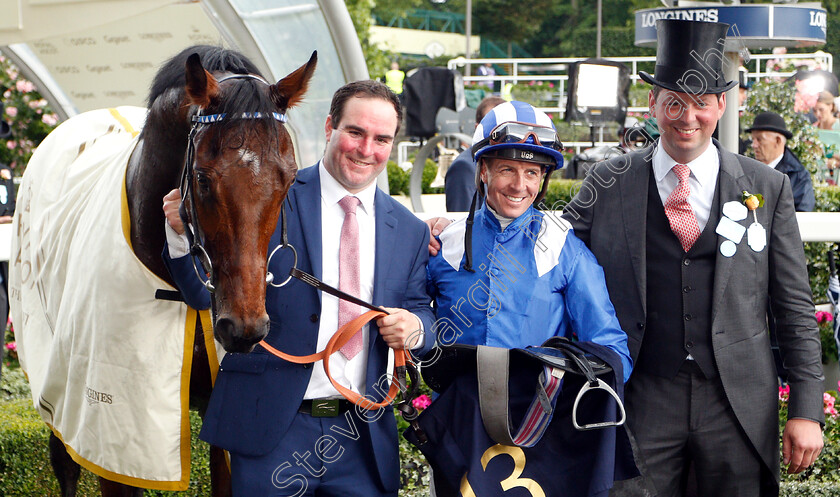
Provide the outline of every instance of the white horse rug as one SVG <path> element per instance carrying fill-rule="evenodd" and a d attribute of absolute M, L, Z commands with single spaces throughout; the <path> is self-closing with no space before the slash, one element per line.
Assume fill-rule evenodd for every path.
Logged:
<path fill-rule="evenodd" d="M 74 460 L 102 477 L 139 487 L 166 490 L 185 490 L 189 483 L 190 430 L 188 419 L 188 394 L 195 316 L 183 303 L 155 299 L 156 289 L 173 289 L 138 262 L 130 247 L 124 184 L 127 162 L 145 118 L 146 109 L 131 107 L 86 112 L 63 123 L 38 147 L 28 166 L 19 190 L 10 273 L 10 302 L 21 365 L 29 377 L 35 408 L 67 447 Z"/>

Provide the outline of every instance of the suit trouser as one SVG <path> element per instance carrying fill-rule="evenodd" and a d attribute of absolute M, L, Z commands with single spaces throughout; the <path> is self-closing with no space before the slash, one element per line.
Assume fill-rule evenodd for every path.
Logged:
<path fill-rule="evenodd" d="M 281 497 L 290 496 L 323 497 L 397 497 L 396 492 L 382 492 L 369 441 L 357 435 L 353 438 L 347 436 L 348 423 L 344 415 L 356 416 L 351 410 L 343 415 L 332 417 L 314 417 L 308 414 L 298 413 L 287 432 L 276 448 L 264 456 L 252 457 L 231 453 L 231 472 L 234 497 Z M 363 422 L 357 418 L 354 423 L 358 426 Z"/>
<path fill-rule="evenodd" d="M 699 497 L 737 496 L 742 497 L 760 496 L 761 459 L 740 426 L 726 397 L 719 377 L 707 379 L 693 361 L 687 360 L 673 380 L 635 370 L 626 388 L 626 401 L 629 429 L 634 434 L 640 455 L 647 469 L 646 477 L 655 485 L 658 497 L 684 496 L 689 468 L 693 462 L 697 478 L 697 488 Z"/>

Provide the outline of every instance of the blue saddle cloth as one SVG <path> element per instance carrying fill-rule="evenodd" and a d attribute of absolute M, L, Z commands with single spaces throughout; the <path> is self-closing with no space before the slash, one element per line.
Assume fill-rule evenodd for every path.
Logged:
<path fill-rule="evenodd" d="M 519 497 L 542 495 L 554 497 L 606 496 L 614 481 L 638 476 L 625 427 L 578 431 L 572 425 L 572 410 L 575 398 L 586 381 L 582 375 L 566 374 L 551 422 L 539 442 L 531 448 L 500 445 L 490 438 L 484 428 L 479 405 L 477 379 L 474 366 L 458 373 L 430 407 L 420 414 L 417 422 L 429 440 L 422 444 L 413 430 L 409 428 L 403 435 L 419 448 L 433 466 L 437 479 L 442 477 L 453 489 L 460 489 L 460 495 Z M 552 362 L 551 357 L 564 358 L 563 354 L 546 347 L 533 347 L 510 354 L 509 409 L 512 425 L 518 424 L 534 397 L 538 378 L 543 362 Z M 584 350 L 594 363 L 602 362 L 605 366 L 597 377 L 612 387 L 623 401 L 622 365 L 619 356 L 606 347 L 586 342 L 576 342 L 576 346 Z M 577 416 L 581 424 L 619 419 L 618 405 L 606 392 L 592 390 L 580 400 Z"/>

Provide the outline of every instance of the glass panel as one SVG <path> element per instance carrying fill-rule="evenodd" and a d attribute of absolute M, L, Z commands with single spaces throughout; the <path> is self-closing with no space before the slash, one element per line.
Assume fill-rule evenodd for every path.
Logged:
<path fill-rule="evenodd" d="M 299 153 L 298 164 L 301 168 L 314 165 L 321 155 L 325 146 L 324 125 L 333 93 L 345 82 L 340 62 L 327 24 L 316 0 L 231 0 L 231 5 L 235 8 L 268 63 L 275 80 L 283 77 L 306 62 L 314 50 L 318 50 L 318 64 L 305 99 L 300 105 L 289 112 L 289 120 Z"/>

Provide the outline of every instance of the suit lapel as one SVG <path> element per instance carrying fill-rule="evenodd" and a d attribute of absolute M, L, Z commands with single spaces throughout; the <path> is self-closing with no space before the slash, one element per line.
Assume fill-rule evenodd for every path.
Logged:
<path fill-rule="evenodd" d="M 318 170 L 318 163 L 316 165 L 299 171 L 297 177 L 297 184 L 294 189 L 294 208 L 298 210 L 298 218 L 300 219 L 301 235 L 304 240 L 306 250 L 311 266 L 312 275 L 322 280 L 322 251 L 321 228 L 321 204 L 320 181 Z M 312 229 L 302 229 L 306 226 Z"/>
<path fill-rule="evenodd" d="M 745 175 L 736 155 L 721 149 L 719 143 L 714 144 L 718 147 L 720 159 L 719 187 L 720 191 L 720 207 L 733 200 L 740 201 L 743 190 L 751 191 L 751 186 L 749 180 Z M 714 321 L 720 307 L 722 299 L 725 294 L 725 290 L 733 274 L 732 267 L 734 260 L 738 254 L 732 257 L 724 257 L 718 249 L 716 254 L 712 311 L 712 324 L 714 328 Z M 738 250 L 748 249 L 746 241 L 742 240 L 738 247 Z M 718 247 L 724 238 L 718 234 Z"/>
<path fill-rule="evenodd" d="M 387 274 L 395 249 L 399 245 L 396 236 L 397 221 L 392 212 L 393 208 L 383 192 L 377 188 L 374 201 L 375 217 L 375 243 L 374 280 L 372 300 L 374 305 L 383 305 L 382 298 L 382 292 Z"/>
<path fill-rule="evenodd" d="M 621 203 L 620 215 L 625 233 L 626 241 L 629 251 L 642 308 L 646 310 L 646 237 L 647 199 L 651 166 L 651 159 L 654 148 L 643 150 L 638 162 L 633 160 L 626 174 L 619 176 Z"/>

